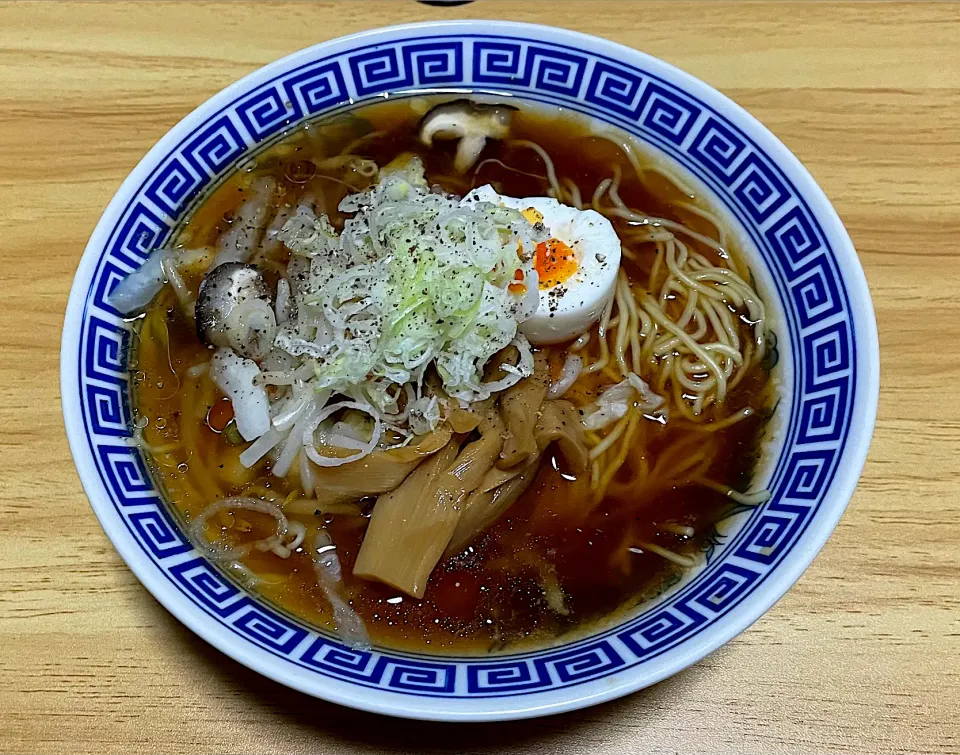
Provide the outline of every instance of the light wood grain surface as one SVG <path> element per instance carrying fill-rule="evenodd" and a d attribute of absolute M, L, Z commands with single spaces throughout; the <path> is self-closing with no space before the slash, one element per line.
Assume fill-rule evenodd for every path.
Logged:
<path fill-rule="evenodd" d="M 960 254 L 960 4 L 648 3 L 579 0 L 479 2 L 453 9 L 430 8 L 408 0 L 348 2 L 25 3 L 0 5 L 0 534 L 0 751 L 11 752 L 595 753 L 724 752 L 959 752 L 960 736 Z M 696 666 L 642 693 L 584 712 L 510 725 L 448 726 L 395 721 L 350 711 L 300 695 L 257 676 L 210 648 L 177 623 L 136 581 L 106 540 L 83 495 L 64 437 L 59 406 L 58 347 L 65 302 L 76 264 L 100 213 L 127 173 L 163 133 L 207 96 L 266 62 L 323 39 L 384 24 L 466 16 L 544 22 L 601 35 L 656 55 L 708 81 L 758 116 L 801 158 L 835 204 L 857 245 L 873 292 L 881 339 L 882 389 L 876 434 L 860 487 L 831 541 L 799 583 L 755 626 Z"/>

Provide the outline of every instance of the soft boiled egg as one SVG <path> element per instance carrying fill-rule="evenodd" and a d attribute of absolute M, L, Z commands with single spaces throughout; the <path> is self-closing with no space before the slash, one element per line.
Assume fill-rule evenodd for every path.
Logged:
<path fill-rule="evenodd" d="M 532 225 L 542 221 L 551 237 L 537 245 L 535 265 L 539 278 L 539 305 L 535 313 L 520 325 L 520 330 L 534 346 L 558 343 L 578 337 L 600 318 L 605 307 L 614 294 L 621 257 L 620 241 L 610 222 L 594 210 L 578 210 L 549 197 L 516 198 L 500 195 L 488 184 L 473 190 L 464 198 L 464 202 L 486 201 L 520 211 Z"/>

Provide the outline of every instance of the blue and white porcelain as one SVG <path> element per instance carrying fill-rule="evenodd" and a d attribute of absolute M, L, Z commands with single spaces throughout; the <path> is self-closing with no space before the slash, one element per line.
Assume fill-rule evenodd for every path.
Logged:
<path fill-rule="evenodd" d="M 604 40 L 549 27 L 500 22 L 464 21 L 412 25 L 371 31 L 314 46 L 268 65 L 210 99 L 173 128 L 136 167 L 108 206 L 81 259 L 67 310 L 62 345 L 62 400 L 69 442 L 87 495 L 108 536 L 139 579 L 168 610 L 209 643 L 258 672 L 306 693 L 352 707 L 406 717 L 457 721 L 498 720 L 545 715 L 601 702 L 646 687 L 692 664 L 745 629 L 785 593 L 822 547 L 851 497 L 865 459 L 877 403 L 879 358 L 875 322 L 866 282 L 851 242 L 830 202 L 796 158 L 756 120 L 716 90 L 655 58 Z M 105 300 L 111 289 L 172 233 L 200 196 L 253 152 L 296 123 L 378 98 L 437 90 L 484 92 L 557 106 L 622 129 L 709 191 L 744 240 L 769 303 L 778 314 L 782 401 L 777 438 L 760 481 L 774 493 L 768 502 L 740 515 L 703 565 L 671 592 L 589 636 L 549 649 L 483 657 L 460 657 L 346 648 L 334 636 L 300 624 L 238 586 L 193 548 L 163 502 L 132 439 L 127 355 L 132 329 Z"/>

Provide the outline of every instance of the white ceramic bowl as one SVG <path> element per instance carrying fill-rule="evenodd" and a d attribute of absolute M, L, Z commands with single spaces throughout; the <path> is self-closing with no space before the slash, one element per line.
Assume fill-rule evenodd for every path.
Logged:
<path fill-rule="evenodd" d="M 604 40 L 548 27 L 500 22 L 465 21 L 422 24 L 377 30 L 317 45 L 262 68 L 208 100 L 161 139 L 124 182 L 99 222 L 80 263 L 68 305 L 62 344 L 62 399 L 69 442 L 87 495 L 108 536 L 143 584 L 181 621 L 217 648 L 268 677 L 309 694 L 354 707 L 406 717 L 443 720 L 499 720 L 551 714 L 604 701 L 655 683 L 705 656 L 751 624 L 792 585 L 824 544 L 855 489 L 871 437 L 878 392 L 878 344 L 868 288 L 851 241 L 828 200 L 796 158 L 752 116 L 712 88 L 655 58 Z M 478 658 L 346 649 L 332 636 L 298 624 L 230 581 L 193 549 L 163 503 L 131 438 L 127 354 L 131 329 L 105 301 L 105 295 L 178 225 L 200 195 L 251 153 L 294 123 L 384 96 L 438 90 L 488 92 L 561 107 L 624 130 L 710 192 L 753 252 L 752 263 L 770 304 L 779 314 L 781 406 L 777 443 L 770 450 L 761 482 L 774 493 L 770 502 L 739 515 L 699 569 L 669 594 L 585 639 L 545 650 Z"/>

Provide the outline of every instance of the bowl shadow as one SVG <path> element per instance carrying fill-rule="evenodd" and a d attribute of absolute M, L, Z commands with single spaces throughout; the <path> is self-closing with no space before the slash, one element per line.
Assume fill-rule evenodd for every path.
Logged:
<path fill-rule="evenodd" d="M 479 723 L 449 723 L 409 720 L 356 710 L 312 697 L 264 677 L 222 653 L 192 633 L 157 605 L 159 630 L 171 637 L 166 646 L 173 644 L 183 648 L 190 673 L 199 675 L 205 687 L 229 690 L 230 705 L 244 710 L 244 716 L 270 723 L 269 728 L 288 733 L 296 741 L 310 740 L 315 745 L 325 741 L 334 752 L 457 753 L 508 753 L 560 751 L 562 738 L 564 750 L 581 752 L 611 741 L 610 725 L 622 728 L 628 721 L 633 738 L 656 720 L 665 705 L 681 705 L 697 683 L 691 668 L 651 687 L 621 698 L 577 711 L 518 721 Z M 571 739 L 580 743 L 571 750 Z"/>

